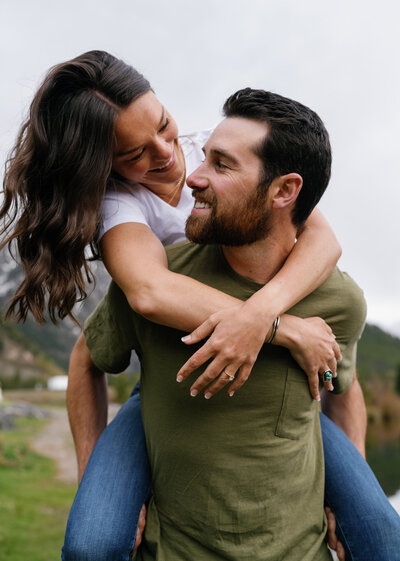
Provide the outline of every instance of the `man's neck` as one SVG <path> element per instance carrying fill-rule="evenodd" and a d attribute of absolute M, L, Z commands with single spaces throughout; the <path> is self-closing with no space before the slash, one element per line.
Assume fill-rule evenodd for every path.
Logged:
<path fill-rule="evenodd" d="M 231 268 L 239 274 L 261 284 L 266 284 L 282 267 L 293 248 L 295 241 L 296 228 L 273 228 L 266 238 L 254 243 L 238 247 L 222 246 L 224 255 Z"/>

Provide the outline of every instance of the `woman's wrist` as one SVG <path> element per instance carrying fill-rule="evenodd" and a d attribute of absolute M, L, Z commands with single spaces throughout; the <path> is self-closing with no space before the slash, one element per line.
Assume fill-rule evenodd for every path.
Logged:
<path fill-rule="evenodd" d="M 251 318 L 251 322 L 255 325 L 259 325 L 260 333 L 263 331 L 264 337 L 264 341 L 267 343 L 271 337 L 274 329 L 274 323 L 277 317 L 277 314 L 266 306 L 262 302 L 254 299 L 254 295 L 243 303 L 241 312 Z"/>
<path fill-rule="evenodd" d="M 287 314 L 283 314 L 280 318 L 279 328 L 276 333 L 274 339 L 272 343 L 277 346 L 283 346 L 289 350 L 299 345 L 299 337 L 301 332 L 301 328 L 299 324 L 303 321 L 301 318 Z"/>
<path fill-rule="evenodd" d="M 271 344 L 273 343 L 277 333 L 280 323 L 280 316 L 277 316 L 274 321 L 273 323 L 270 337 L 266 340 L 267 344 Z"/>

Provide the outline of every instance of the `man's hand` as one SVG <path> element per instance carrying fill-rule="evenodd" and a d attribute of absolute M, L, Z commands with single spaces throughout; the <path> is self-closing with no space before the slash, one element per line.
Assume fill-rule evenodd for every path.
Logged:
<path fill-rule="evenodd" d="M 345 561 L 345 552 L 342 543 L 337 539 L 336 532 L 336 519 L 333 513 L 329 507 L 325 507 L 325 512 L 327 517 L 328 527 L 326 538 L 328 544 L 331 549 L 335 551 L 339 561 Z"/>
<path fill-rule="evenodd" d="M 136 536 L 135 544 L 132 554 L 139 547 L 142 541 L 142 536 L 144 531 L 146 520 L 146 513 L 147 513 L 145 504 L 144 506 L 143 504 L 140 514 L 139 518 L 137 531 Z"/>

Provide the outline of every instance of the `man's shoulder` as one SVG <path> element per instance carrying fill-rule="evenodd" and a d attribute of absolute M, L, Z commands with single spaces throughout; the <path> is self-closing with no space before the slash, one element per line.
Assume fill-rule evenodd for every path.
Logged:
<path fill-rule="evenodd" d="M 340 302 L 342 306 L 355 306 L 365 308 L 365 300 L 363 292 L 359 285 L 358 285 L 348 273 L 341 270 L 337 267 L 336 267 L 326 280 L 315 292 L 317 297 L 323 298 L 329 296 L 335 296 Z"/>
<path fill-rule="evenodd" d="M 365 322 L 367 309 L 363 291 L 348 273 L 341 271 L 337 266 L 324 283 L 308 296 L 293 308 L 293 313 L 306 317 L 315 316 L 319 316 L 329 323 L 337 336 L 342 335 L 349 340 L 357 340 L 360 336 Z"/>

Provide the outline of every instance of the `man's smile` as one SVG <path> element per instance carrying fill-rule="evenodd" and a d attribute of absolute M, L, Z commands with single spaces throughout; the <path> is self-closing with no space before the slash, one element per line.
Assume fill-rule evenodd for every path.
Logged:
<path fill-rule="evenodd" d="M 205 209 L 212 208 L 212 205 L 209 203 L 195 200 L 194 208 L 199 209 Z"/>

